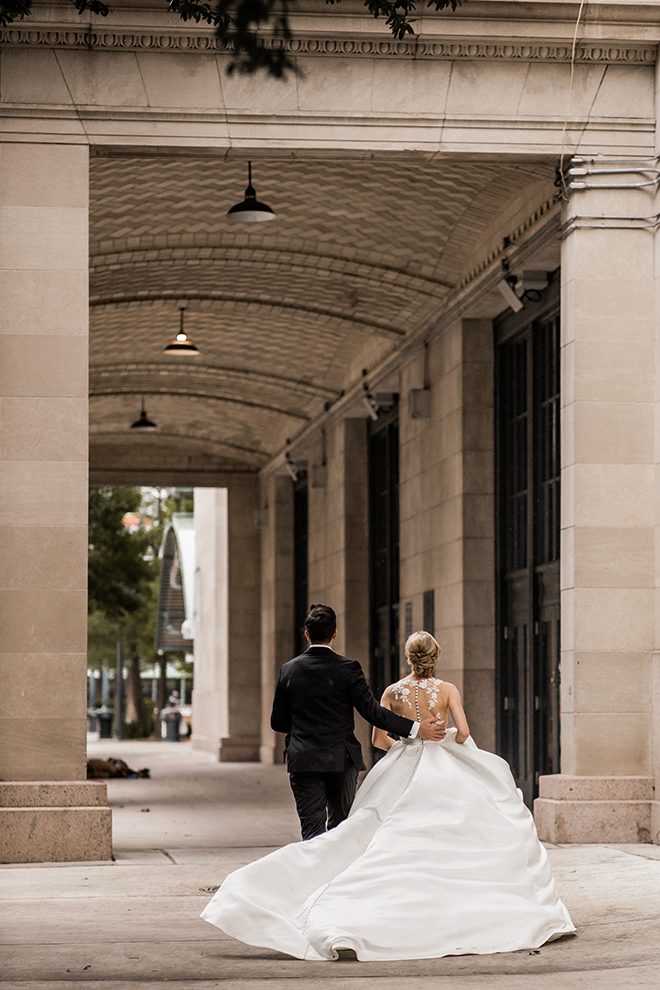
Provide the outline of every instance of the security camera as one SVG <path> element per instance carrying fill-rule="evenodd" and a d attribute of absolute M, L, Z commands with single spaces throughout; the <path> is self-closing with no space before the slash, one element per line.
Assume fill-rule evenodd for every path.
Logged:
<path fill-rule="evenodd" d="M 298 471 L 294 463 L 291 459 L 290 455 L 287 450 L 285 456 L 285 460 L 284 464 L 287 471 L 293 482 L 296 482 L 298 479 Z"/>
<path fill-rule="evenodd" d="M 378 420 L 379 406 L 371 394 L 367 383 L 365 382 L 363 386 L 364 393 L 362 397 L 362 401 L 371 419 L 374 421 Z"/>
<path fill-rule="evenodd" d="M 514 312 L 518 312 L 524 308 L 524 304 L 518 296 L 509 282 L 505 277 L 496 284 L 498 289 L 508 305 Z"/>

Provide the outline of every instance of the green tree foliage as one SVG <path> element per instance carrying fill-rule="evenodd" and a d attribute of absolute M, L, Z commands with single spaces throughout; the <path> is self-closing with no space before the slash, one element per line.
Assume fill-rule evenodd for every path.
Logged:
<path fill-rule="evenodd" d="M 152 547 L 154 536 L 144 531 L 130 533 L 123 524 L 123 518 L 127 513 L 140 511 L 142 499 L 140 489 L 100 487 L 90 489 L 89 512 L 88 605 L 90 612 L 97 610 L 109 620 L 123 620 L 144 607 L 150 593 L 149 588 L 157 569 L 153 561 L 145 558 Z"/>
<path fill-rule="evenodd" d="M 154 645 L 157 614 L 160 563 L 158 555 L 166 526 L 174 512 L 193 512 L 193 496 L 185 491 L 154 489 L 101 487 L 90 489 L 89 512 L 89 553 L 88 576 L 89 598 L 88 634 L 88 668 L 95 670 L 115 667 L 118 638 L 124 643 L 124 664 L 129 667 L 125 688 L 125 731 L 129 737 L 150 734 L 154 724 L 143 702 L 140 675 L 141 664 L 160 665 L 159 707 L 166 705 L 165 658 L 159 656 Z M 123 523 L 126 514 L 134 514 L 153 523 L 149 528 L 142 526 L 131 532 Z M 191 664 L 186 664 L 182 653 L 168 653 L 167 661 L 190 673 Z"/>
<path fill-rule="evenodd" d="M 138 609 L 127 614 L 121 621 L 121 626 L 97 609 L 93 609 L 88 616 L 88 669 L 101 670 L 104 666 L 112 668 L 116 665 L 117 638 L 120 634 L 126 646 L 124 662 L 128 669 L 125 694 L 126 698 L 125 723 L 135 723 L 137 731 L 134 735 L 149 735 L 153 729 L 153 722 L 147 716 L 142 696 L 142 686 L 140 675 L 142 665 L 156 666 L 160 659 L 155 648 L 154 639 L 157 612 L 158 574 L 154 575 L 141 589 L 143 601 Z"/>
<path fill-rule="evenodd" d="M 121 632 L 126 642 L 136 649 L 142 661 L 151 665 L 158 663 L 158 655 L 154 645 L 158 590 L 158 576 L 156 573 L 142 589 L 143 600 L 141 605 L 137 610 L 126 615 L 121 621 Z M 105 665 L 114 666 L 119 624 L 97 608 L 93 608 L 88 614 L 88 667 L 93 670 L 99 670 Z"/>
<path fill-rule="evenodd" d="M 218 40 L 235 53 L 228 70 L 252 73 L 262 70 L 277 78 L 283 78 L 290 72 L 296 72 L 295 62 L 282 45 L 293 37 L 289 17 L 294 0 L 217 0 L 213 3 L 190 0 L 163 0 L 171 12 L 179 15 L 183 21 L 204 22 L 215 26 Z M 417 7 L 417 0 L 364 0 L 364 5 L 375 18 L 383 17 L 395 38 L 401 40 L 414 32 L 414 17 Z M 0 0 L 0 27 L 31 14 L 33 0 Z M 100 0 L 69 0 L 81 14 L 87 11 L 106 17 L 110 12 L 110 6 Z M 426 0 L 426 7 L 432 7 L 437 11 L 448 8 L 455 10 L 464 0 Z M 333 5 L 341 0 L 325 0 L 326 4 Z"/>
<path fill-rule="evenodd" d="M 140 676 L 140 659 L 158 660 L 154 646 L 154 632 L 157 612 L 158 566 L 156 555 L 163 531 L 159 526 L 130 532 L 122 522 L 127 513 L 139 513 L 142 506 L 142 491 L 136 488 L 91 488 L 89 498 L 88 616 L 88 666 L 93 669 L 113 665 L 118 638 L 128 645 L 129 678 L 126 687 L 126 721 L 134 724 L 137 734 L 148 734 L 154 726 L 145 717 Z"/>

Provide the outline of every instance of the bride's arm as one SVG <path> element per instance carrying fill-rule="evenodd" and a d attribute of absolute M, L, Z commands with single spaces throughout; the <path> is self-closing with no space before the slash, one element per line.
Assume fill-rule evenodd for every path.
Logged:
<path fill-rule="evenodd" d="M 383 750 L 388 751 L 394 743 L 396 741 L 390 737 L 385 730 L 374 727 L 372 733 L 372 743 L 374 747 Z M 380 705 L 392 711 L 389 692 L 389 686 L 383 694 L 380 703 Z"/>
<path fill-rule="evenodd" d="M 470 730 L 461 702 L 460 694 L 457 688 L 453 685 L 447 683 L 447 702 L 457 733 L 455 739 L 457 743 L 464 743 L 470 735 Z"/>

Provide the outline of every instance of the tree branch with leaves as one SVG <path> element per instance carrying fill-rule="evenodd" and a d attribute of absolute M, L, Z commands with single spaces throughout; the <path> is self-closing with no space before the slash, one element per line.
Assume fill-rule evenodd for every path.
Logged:
<path fill-rule="evenodd" d="M 253 73 L 263 71 L 275 78 L 285 78 L 288 74 L 297 72 L 296 63 L 285 47 L 294 36 L 290 21 L 293 0 L 217 0 L 215 4 L 193 0 L 162 0 L 169 10 L 185 21 L 203 22 L 214 26 L 219 44 L 233 53 L 227 72 Z M 383 17 L 393 36 L 399 41 L 414 33 L 415 14 L 418 6 L 417 0 L 364 0 L 364 5 L 376 19 Z M 32 13 L 32 0 L 0 0 L 0 26 L 5 27 L 17 20 L 27 17 Z M 98 0 L 69 0 L 81 15 L 86 12 L 104 17 L 111 13 L 111 5 Z M 455 11 L 465 0 L 426 0 L 425 6 L 439 11 L 450 8 Z M 341 0 L 322 0 L 327 5 L 334 5 Z"/>

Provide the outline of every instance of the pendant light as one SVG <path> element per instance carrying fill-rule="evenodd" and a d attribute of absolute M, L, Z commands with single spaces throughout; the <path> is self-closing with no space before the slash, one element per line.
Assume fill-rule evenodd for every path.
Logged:
<path fill-rule="evenodd" d="M 174 354 L 178 356 L 195 356 L 200 353 L 194 344 L 187 337 L 184 331 L 184 317 L 185 307 L 180 307 L 180 329 L 175 339 L 168 344 L 164 349 L 164 353 Z"/>
<path fill-rule="evenodd" d="M 157 425 L 148 419 L 145 409 L 144 397 L 142 397 L 142 402 L 141 413 L 139 419 L 132 423 L 130 428 L 133 430 L 138 430 L 142 432 L 152 432 L 157 429 Z"/>
<path fill-rule="evenodd" d="M 251 166 L 251 162 L 248 162 L 248 185 L 245 191 L 245 197 L 243 201 L 234 205 L 227 213 L 227 218 L 232 222 L 239 222 L 248 223 L 268 221 L 274 219 L 275 215 L 272 209 L 264 203 L 257 201 L 255 190 L 252 185 Z"/>

